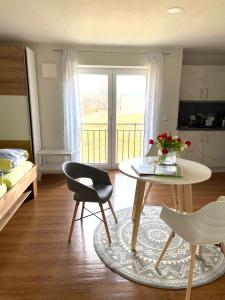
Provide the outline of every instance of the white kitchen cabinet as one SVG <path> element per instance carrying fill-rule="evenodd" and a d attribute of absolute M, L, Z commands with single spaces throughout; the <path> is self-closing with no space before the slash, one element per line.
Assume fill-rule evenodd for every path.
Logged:
<path fill-rule="evenodd" d="M 216 131 L 206 131 L 208 132 L 204 132 L 203 161 L 202 159 L 203 164 L 207 165 L 209 167 L 217 167 L 217 168 L 221 167 L 225 167 L 225 131 L 220 131 L 222 132 Z"/>
<path fill-rule="evenodd" d="M 184 150 L 181 154 L 182 158 L 191 160 L 205 164 L 209 167 L 216 168 L 225 168 L 225 131 L 197 131 L 193 132 L 187 131 L 180 131 L 179 136 L 184 140 L 189 140 L 193 143 L 190 148 Z"/>
<path fill-rule="evenodd" d="M 202 99 L 203 95 L 205 78 L 206 68 L 206 66 L 202 65 L 183 65 L 182 70 L 181 80 L 180 95 L 180 100 L 189 100 L 193 101 Z"/>
<path fill-rule="evenodd" d="M 192 143 L 190 148 L 186 149 L 181 153 L 181 157 L 185 159 L 192 160 L 198 162 L 202 162 L 203 154 L 203 133 L 199 131 L 189 132 L 191 131 L 180 131 L 179 134 L 182 140 L 187 141 L 185 140 L 190 140 L 191 142 Z"/>
<path fill-rule="evenodd" d="M 184 65 L 182 69 L 181 85 L 180 92 L 180 100 L 193 101 L 225 101 L 225 66 L 207 65 Z"/>
<path fill-rule="evenodd" d="M 204 98 L 206 100 L 208 100 L 225 101 L 225 66 L 212 66 L 208 65 L 206 68 L 206 77 L 205 81 Z"/>

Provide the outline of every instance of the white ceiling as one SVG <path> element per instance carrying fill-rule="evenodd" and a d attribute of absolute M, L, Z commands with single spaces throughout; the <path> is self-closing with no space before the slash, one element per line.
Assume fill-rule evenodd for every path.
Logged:
<path fill-rule="evenodd" d="M 181 46 L 187 48 L 204 48 L 225 49 L 225 0 L 107 0 L 0 0 L 0 40 L 34 42 L 57 43 L 94 44 L 117 45 Z M 168 14 L 167 9 L 174 6 L 181 6 L 186 10 L 180 14 L 176 15 Z"/>

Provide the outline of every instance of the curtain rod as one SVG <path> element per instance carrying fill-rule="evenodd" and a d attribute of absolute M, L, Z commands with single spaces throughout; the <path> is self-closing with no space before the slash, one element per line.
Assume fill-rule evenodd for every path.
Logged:
<path fill-rule="evenodd" d="M 90 51 L 82 50 L 77 50 L 77 52 L 82 53 L 96 53 L 113 54 L 138 54 L 145 55 L 153 52 L 154 51 L 146 52 L 122 52 L 116 51 L 118 52 L 114 51 L 115 52 L 109 51 L 92 51 L 88 50 Z M 53 49 L 53 52 L 63 52 L 63 49 Z M 164 52 L 162 52 L 162 55 L 170 55 L 170 53 Z"/>

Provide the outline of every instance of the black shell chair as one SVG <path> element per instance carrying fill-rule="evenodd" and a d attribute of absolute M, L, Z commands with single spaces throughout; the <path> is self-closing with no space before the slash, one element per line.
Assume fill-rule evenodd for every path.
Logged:
<path fill-rule="evenodd" d="M 70 242 L 73 230 L 74 224 L 77 219 L 75 219 L 80 202 L 82 202 L 81 219 L 84 219 L 83 215 L 85 207 L 85 202 L 94 202 L 99 204 L 105 228 L 109 243 L 111 243 L 111 239 L 107 223 L 104 212 L 103 205 L 107 201 L 116 223 L 117 219 L 115 213 L 109 200 L 111 196 L 113 191 L 111 182 L 108 173 L 105 171 L 91 166 L 79 163 L 73 162 L 63 162 L 62 169 L 66 179 L 67 184 L 69 189 L 74 192 L 74 199 L 76 202 L 72 221 L 68 241 Z M 87 185 L 77 180 L 80 178 L 88 178 L 92 180 L 92 185 Z M 100 212 L 93 213 L 87 209 L 92 214 L 87 216 L 95 215 Z"/>

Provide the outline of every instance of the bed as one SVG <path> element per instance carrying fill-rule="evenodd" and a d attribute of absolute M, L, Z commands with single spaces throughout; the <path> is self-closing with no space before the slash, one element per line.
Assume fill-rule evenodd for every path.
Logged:
<path fill-rule="evenodd" d="M 32 199 L 36 197 L 37 193 L 37 167 L 32 163 L 26 160 L 25 164 L 21 164 L 20 169 L 19 166 L 15 169 L 16 170 L 4 175 L 4 183 L 0 187 L 0 231 L 12 217 L 17 210 L 26 199 Z M 27 142 L 18 141 L 18 143 L 15 141 L 9 142 L 11 141 L 0 141 L 0 148 L 17 148 L 26 149 L 30 154 L 31 152 L 30 146 Z"/>

